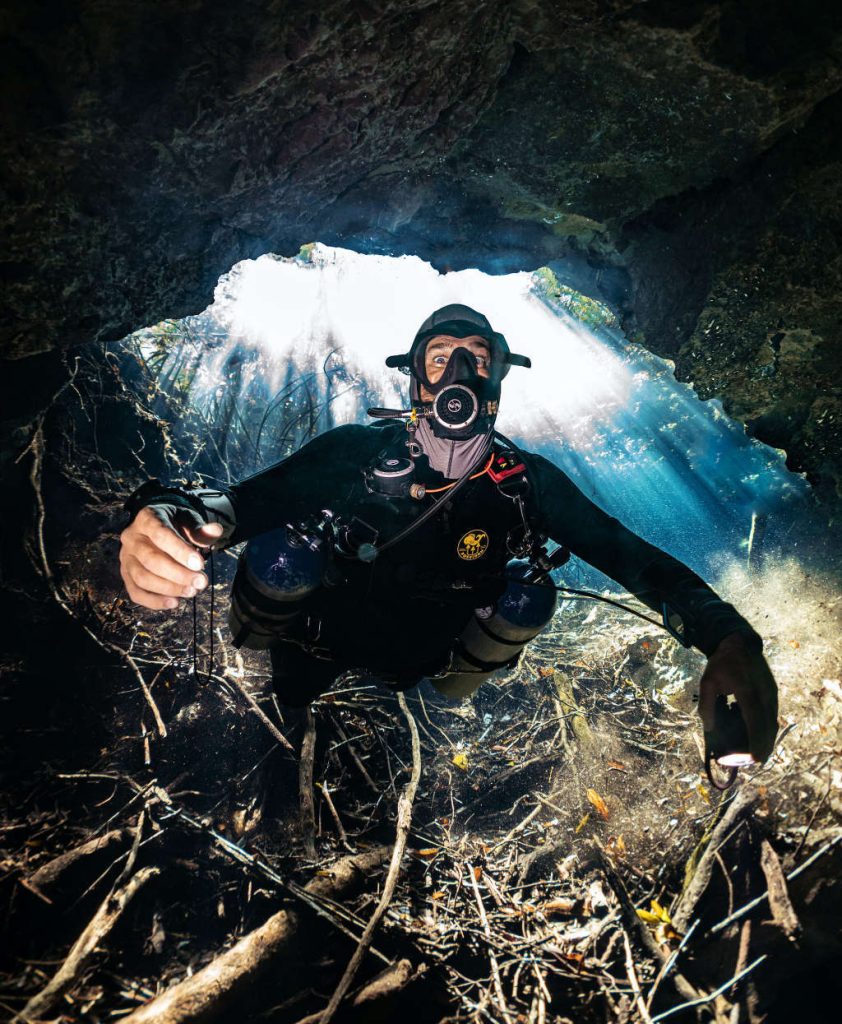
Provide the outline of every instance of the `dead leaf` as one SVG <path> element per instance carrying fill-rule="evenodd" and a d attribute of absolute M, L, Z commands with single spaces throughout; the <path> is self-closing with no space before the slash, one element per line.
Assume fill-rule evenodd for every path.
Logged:
<path fill-rule="evenodd" d="M 473 869 L 474 880 L 478 881 L 482 878 L 482 868 L 479 866 L 475 866 Z"/>
<path fill-rule="evenodd" d="M 539 906 L 540 911 L 546 916 L 550 916 L 554 914 L 570 914 L 574 912 L 576 904 L 574 899 L 556 898 L 547 901 Z"/>
<path fill-rule="evenodd" d="M 590 813 L 586 813 L 581 819 L 575 829 L 575 833 L 579 833 L 584 827 L 587 823 L 590 817 Z"/>
<path fill-rule="evenodd" d="M 671 923 L 671 919 L 667 911 L 656 899 L 651 899 L 650 904 L 652 912 L 656 914 L 660 920 L 668 924 Z"/>
<path fill-rule="evenodd" d="M 440 852 L 440 848 L 431 847 L 423 849 L 417 851 L 418 855 L 424 857 L 431 857 L 435 856 Z"/>
<path fill-rule="evenodd" d="M 600 816 L 606 820 L 609 818 L 609 810 L 605 802 L 599 794 L 593 789 L 589 788 L 586 795 L 588 800 Z"/>
<path fill-rule="evenodd" d="M 618 771 L 627 772 L 627 769 L 623 763 L 615 760 L 609 760 L 607 763 L 608 768 Z"/>
<path fill-rule="evenodd" d="M 431 894 L 431 900 L 436 901 L 440 900 L 444 898 L 446 894 L 444 891 L 437 891 Z"/>
<path fill-rule="evenodd" d="M 463 771 L 467 771 L 469 762 L 467 754 L 463 752 L 458 752 L 452 759 L 452 763 L 459 769 Z"/>
<path fill-rule="evenodd" d="M 659 944 L 663 945 L 672 940 L 679 940 L 681 937 L 669 923 L 660 922 L 655 930 L 655 936 L 656 940 Z"/>

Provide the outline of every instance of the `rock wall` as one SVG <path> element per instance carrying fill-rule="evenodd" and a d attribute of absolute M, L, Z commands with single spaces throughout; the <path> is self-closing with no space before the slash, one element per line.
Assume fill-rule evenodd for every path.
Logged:
<path fill-rule="evenodd" d="M 2 353 L 16 360 L 96 339 L 115 339 L 141 325 L 205 307 L 218 277 L 236 261 L 270 251 L 288 254 L 314 239 L 373 252 L 416 253 L 442 269 L 474 266 L 497 272 L 551 265 L 562 280 L 614 305 L 635 337 L 676 364 L 704 398 L 715 395 L 761 439 L 787 450 L 791 467 L 808 473 L 821 497 L 835 501 L 840 492 L 839 417 L 840 153 L 842 9 L 816 0 L 649 0 L 473 0 L 346 0 L 317 4 L 270 0 L 233 6 L 220 0 L 66 0 L 13 6 L 0 18 L 2 95 Z"/>

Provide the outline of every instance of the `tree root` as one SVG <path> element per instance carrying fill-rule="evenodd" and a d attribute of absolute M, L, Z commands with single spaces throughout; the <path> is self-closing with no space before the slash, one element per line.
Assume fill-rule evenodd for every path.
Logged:
<path fill-rule="evenodd" d="M 78 862 L 91 855 L 100 853 L 110 847 L 122 845 L 132 836 L 132 829 L 121 828 L 112 830 L 72 848 L 54 858 L 21 881 L 26 887 L 43 896 L 47 890 L 57 883 L 65 872 Z"/>
<path fill-rule="evenodd" d="M 368 923 L 361 939 L 328 1005 L 321 1015 L 321 1024 L 329 1024 L 351 983 L 373 938 L 373 934 L 392 898 L 396 885 L 411 823 L 413 804 L 421 773 L 420 739 L 414 718 L 408 708 L 404 694 L 399 692 L 398 701 L 410 730 L 412 745 L 412 771 L 411 776 L 398 802 L 398 817 L 396 835 L 389 868 L 381 897 Z"/>
<path fill-rule="evenodd" d="M 757 797 L 756 790 L 743 786 L 726 806 L 721 817 L 715 826 L 701 841 L 688 862 L 685 888 L 678 905 L 672 917 L 674 927 L 680 932 L 686 931 L 696 907 L 710 881 L 716 854 L 738 822 L 749 812 Z"/>
<path fill-rule="evenodd" d="M 175 985 L 124 1019 L 132 1024 L 183 1024 L 209 1019 L 223 1012 L 226 1006 L 251 987 L 262 972 L 293 945 L 299 925 L 299 916 L 292 910 L 282 910 L 270 917 L 262 926 L 248 934 L 230 949 L 218 956 L 201 970 Z M 386 848 L 377 848 L 355 856 L 343 858 L 304 888 L 309 894 L 339 900 L 385 862 Z"/>
<path fill-rule="evenodd" d="M 299 766 L 299 792 L 300 820 L 306 858 L 313 863 L 318 859 L 315 844 L 315 813 L 313 787 L 314 759 L 316 735 L 315 719 L 309 705 L 305 710 L 305 729 L 302 741 Z"/>
<path fill-rule="evenodd" d="M 43 990 L 30 999 L 13 1024 L 39 1020 L 52 1009 L 66 991 L 75 983 L 95 948 L 109 933 L 132 898 L 148 880 L 160 873 L 157 867 L 147 867 L 141 869 L 121 888 L 111 892 L 101 905 L 70 951 L 62 966 Z"/>

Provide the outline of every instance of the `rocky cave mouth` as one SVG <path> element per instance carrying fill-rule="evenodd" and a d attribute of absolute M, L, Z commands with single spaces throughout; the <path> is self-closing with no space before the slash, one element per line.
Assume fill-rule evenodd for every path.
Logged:
<path fill-rule="evenodd" d="M 400 385 L 382 375 L 381 351 L 362 364 L 333 349 L 345 318 L 323 317 L 285 358 L 201 311 L 223 272 L 270 252 L 317 280 L 306 238 L 380 258 L 534 278 L 530 312 L 570 326 L 575 345 L 609 360 L 560 379 L 575 417 L 553 416 L 552 374 L 513 371 L 505 382 L 513 424 L 631 526 L 692 564 L 761 631 L 782 698 L 776 754 L 721 797 L 701 774 L 700 727 L 691 695 L 703 658 L 607 604 L 568 601 L 516 669 L 455 708 L 423 688 L 406 699 L 418 729 L 422 770 L 397 886 L 336 1024 L 399 1019 L 426 1024 L 778 1024 L 835 1021 L 842 994 L 841 600 L 842 398 L 838 379 L 842 284 L 842 7 L 819 0 L 577 0 L 563 9 L 548 0 L 424 3 L 371 0 L 308 5 L 136 4 L 75 0 L 50 7 L 14 2 L 2 22 L 2 201 L 0 417 L 0 616 L 6 640 L 0 655 L 3 794 L 0 806 L 0 1010 L 34 1019 L 162 1021 L 216 1020 L 310 1024 L 323 1013 L 382 894 L 413 759 L 410 721 L 393 697 L 350 677 L 300 718 L 275 705 L 262 658 L 236 654 L 203 603 L 165 619 L 129 604 L 116 569 L 125 495 L 146 477 L 225 482 L 282 455 L 333 422 L 365 421 L 364 406 Z M 219 556 L 214 594 L 222 610 L 234 560 Z M 570 581 L 615 586 L 577 569 Z M 414 330 L 427 306 L 394 330 Z M 604 408 L 582 412 L 596 393 Z"/>
<path fill-rule="evenodd" d="M 384 367 L 386 356 L 406 349 L 417 327 L 433 309 L 456 300 L 485 311 L 513 348 L 531 358 L 532 370 L 514 370 L 506 379 L 497 427 L 514 441 L 551 459 L 609 512 L 699 571 L 719 574 L 742 556 L 760 566 L 765 556 L 807 540 L 809 485 L 785 466 L 786 453 L 756 442 L 713 401 L 701 402 L 690 385 L 676 382 L 673 365 L 627 339 L 610 307 L 562 283 L 550 267 L 495 277 L 475 268 L 442 273 L 415 256 L 374 256 L 311 242 L 292 259 L 268 254 L 239 264 L 219 279 L 213 303 L 198 315 L 141 329 L 107 348 L 137 398 L 171 437 L 173 482 L 225 486 L 285 458 L 317 434 L 340 424 L 371 422 L 369 407 L 407 408 L 406 377 Z"/>
<path fill-rule="evenodd" d="M 672 365 L 624 338 L 610 309 L 561 284 L 548 268 L 498 279 L 472 271 L 441 275 L 416 258 L 372 257 L 314 244 L 292 259 L 267 256 L 222 276 L 214 305 L 192 318 L 164 321 L 117 342 L 91 344 L 66 356 L 68 374 L 23 454 L 39 510 L 30 554 L 44 598 L 37 615 L 61 649 L 66 679 L 36 636 L 21 641 L 27 657 L 6 663 L 6 701 L 16 734 L 45 738 L 14 747 L 7 826 L 22 829 L 15 804 L 38 806 L 45 845 L 12 849 L 10 881 L 24 886 L 6 916 L 21 949 L 40 950 L 47 921 L 61 947 L 132 862 L 138 886 L 168 865 L 151 904 L 137 903 L 108 942 L 104 974 L 87 959 L 71 984 L 87 1006 L 132 1011 L 162 982 L 178 994 L 223 971 L 232 928 L 249 940 L 286 904 L 288 880 L 305 879 L 314 863 L 352 852 L 371 858 L 393 835 L 392 803 L 414 757 L 395 700 L 364 678 L 344 678 L 302 719 L 274 703 L 261 655 L 235 651 L 204 601 L 166 618 L 132 607 L 120 593 L 116 557 L 124 494 L 148 476 L 222 484 L 284 456 L 333 424 L 364 421 L 366 406 L 400 398 L 400 383 L 380 368 L 438 301 L 464 300 L 484 309 L 542 376 L 513 390 L 508 433 L 563 465 L 604 504 L 657 541 L 677 521 L 673 548 L 761 627 L 784 700 L 785 739 L 737 802 L 719 801 L 702 776 L 692 694 L 704 661 L 653 628 L 607 605 L 568 599 L 520 664 L 456 709 L 423 686 L 406 704 L 421 732 L 422 778 L 408 861 L 383 937 L 401 960 L 381 995 L 374 962 L 361 969 L 362 990 L 420 1021 L 469 1011 L 483 998 L 486 957 L 515 943 L 554 951 L 534 962 L 541 977 L 504 997 L 522 1014 L 535 1013 L 546 997 L 577 1020 L 603 1020 L 631 990 L 619 972 L 623 933 L 649 950 L 638 968 L 656 1009 L 723 982 L 721 921 L 764 886 L 780 885 L 780 863 L 757 874 L 757 851 L 771 829 L 783 857 L 798 855 L 807 840 L 819 866 L 791 888 L 801 911 L 813 921 L 821 872 L 839 854 L 829 816 L 838 811 L 828 747 L 837 724 L 838 604 L 804 481 L 785 470 L 782 454 L 749 439 L 741 427 L 674 379 Z M 802 926 L 788 919 L 755 937 L 757 985 L 777 1007 L 792 1008 L 771 976 Z M 699 836 L 723 815 L 714 854 L 729 857 L 727 882 L 716 876 L 702 891 L 682 890 L 682 874 Z M 330 940 L 307 915 L 297 924 L 300 956 L 342 966 L 347 928 L 328 913 Z M 316 979 L 296 956 L 277 982 L 286 997 L 271 1019 L 292 1024 L 313 1004 Z M 664 951 L 694 929 L 694 913 L 708 931 L 673 987 L 658 994 Z M 9 973 L 9 989 L 56 997 L 40 974 Z M 617 588 L 575 562 L 558 576 L 569 584 Z M 214 594 L 223 609 L 234 560 L 217 555 Z M 320 796 L 310 824 L 295 803 L 298 791 L 312 786 Z M 380 337 L 371 325 L 385 288 L 380 273 L 392 284 Z M 490 922 L 474 936 L 475 884 Z M 75 909 L 58 925 L 49 907 L 71 897 Z M 736 964 L 746 931 L 735 928 L 726 942 Z M 517 958 L 503 961 L 501 984 L 513 985 Z M 258 985 L 248 999 L 277 1002 L 277 992 Z M 820 962 L 835 948 L 819 922 Z M 358 928 L 372 896 L 351 903 Z M 372 259 L 378 270 L 365 285 L 357 270 Z M 19 607 L 8 616 L 26 638 Z M 417 273 L 435 284 L 429 292 L 417 288 Z M 310 753 L 291 758 L 289 741 Z"/>

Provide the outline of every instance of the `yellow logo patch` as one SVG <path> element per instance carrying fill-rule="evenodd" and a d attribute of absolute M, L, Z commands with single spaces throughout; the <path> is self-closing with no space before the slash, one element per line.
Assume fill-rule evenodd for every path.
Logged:
<path fill-rule="evenodd" d="M 485 555 L 489 545 L 489 537 L 486 531 L 479 529 L 475 529 L 463 535 L 460 539 L 457 546 L 457 552 L 460 558 L 464 560 L 475 560 Z"/>

